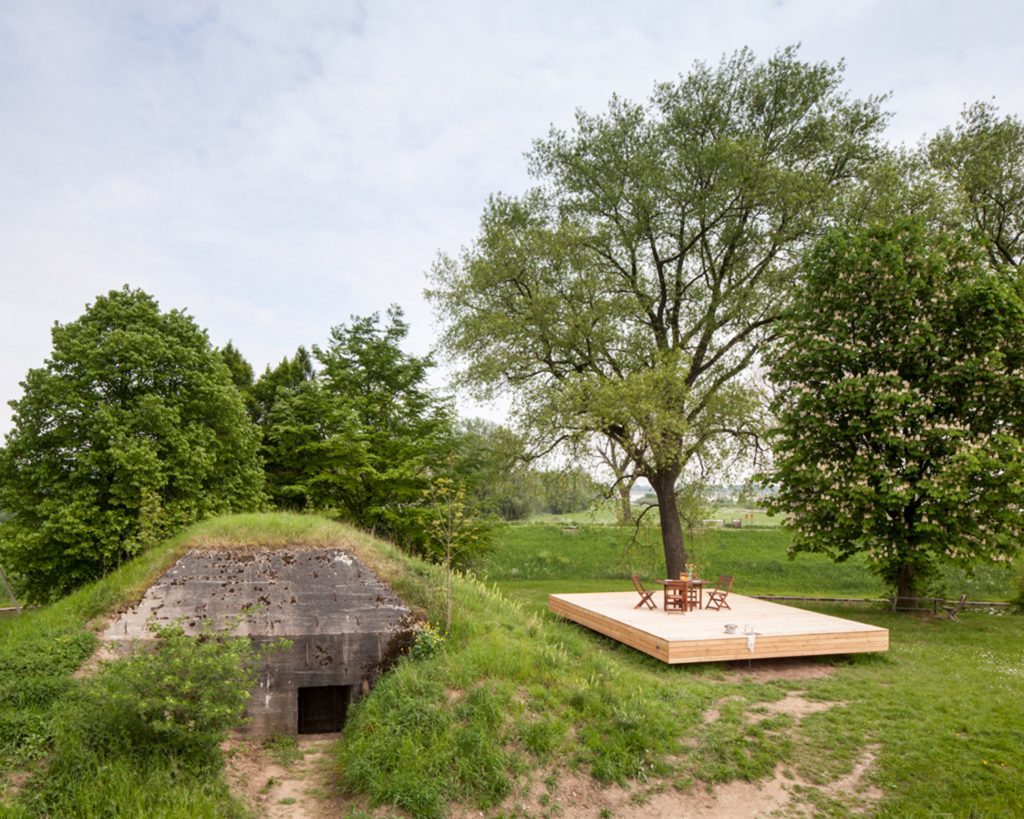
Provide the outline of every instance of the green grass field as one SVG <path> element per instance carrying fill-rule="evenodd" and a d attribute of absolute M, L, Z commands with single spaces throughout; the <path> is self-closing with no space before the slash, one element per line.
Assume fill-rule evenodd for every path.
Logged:
<path fill-rule="evenodd" d="M 807 660 L 824 673 L 810 678 L 760 676 L 722 664 L 672 667 L 545 612 L 548 592 L 630 587 L 625 577 L 638 564 L 658 575 L 656 544 L 628 549 L 618 528 L 529 525 L 506 527 L 480 570 L 484 578 L 455 577 L 453 631 L 442 641 L 428 640 L 383 678 L 371 694 L 352 707 L 335 753 L 337 790 L 351 800 L 350 816 L 444 817 L 457 809 L 489 816 L 560 816 L 573 805 L 566 778 L 581 775 L 627 788 L 636 806 L 678 791 L 678 799 L 728 781 L 764 782 L 779 773 L 799 784 L 789 814 L 846 817 L 859 812 L 881 817 L 1024 816 L 1024 698 L 1024 642 L 1021 617 L 968 612 L 960 623 L 890 613 L 879 605 L 817 609 L 890 628 L 892 649 L 886 654 Z M 70 674 L 97 643 L 89 622 L 134 596 L 186 547 L 272 542 L 347 543 L 431 623 L 442 622 L 444 576 L 439 568 L 405 556 L 392 546 L 312 516 L 267 515 L 215 519 L 162 546 L 107 578 L 45 609 L 0 622 L 0 782 L 11 772 L 31 774 L 18 796 L 0 792 L 1 816 L 245 816 L 245 809 L 230 795 L 218 766 L 202 768 L 118 746 L 104 755 L 70 756 L 65 736 L 80 682 Z M 706 573 L 732 570 L 740 591 L 870 595 L 883 592 L 863 565 L 836 566 L 810 555 L 787 561 L 784 530 L 711 530 L 695 543 Z M 864 765 L 863 784 L 878 790 L 877 802 L 829 786 Z M 802 718 L 770 710 L 790 694 L 823 707 Z M 994 594 L 1002 578 L 975 579 Z"/>
<path fill-rule="evenodd" d="M 529 523 L 544 523 L 562 525 L 612 525 L 618 522 L 617 514 L 618 506 L 615 502 L 602 500 L 583 511 L 558 514 L 538 514 L 530 518 Z M 740 520 L 743 527 L 773 528 L 781 526 L 782 522 L 780 516 L 767 514 L 763 509 L 728 506 L 710 506 L 703 512 L 702 517 L 710 521 L 727 521 Z M 645 520 L 657 522 L 657 509 L 651 509 L 645 515 Z M 633 504 L 634 515 L 639 515 L 644 508 L 644 504 Z"/>
<path fill-rule="evenodd" d="M 570 527 L 539 523 L 505 525 L 498 531 L 494 549 L 482 559 L 477 570 L 483 578 L 494 581 L 515 597 L 524 597 L 521 591 L 536 587 L 545 593 L 630 588 L 629 577 L 633 571 L 653 580 L 664 575 L 664 560 L 658 530 L 645 529 L 640 540 L 634 543 L 632 527 L 600 525 Z M 819 554 L 797 554 L 792 560 L 785 554 L 793 536 L 785 528 L 709 529 L 689 536 L 685 544 L 705 577 L 733 574 L 737 593 L 875 598 L 889 594 L 884 585 L 859 558 L 838 564 Z M 936 591 L 954 598 L 966 591 L 972 600 L 1006 601 L 1013 593 L 1010 569 L 980 566 L 972 577 L 959 569 L 944 572 Z"/>
<path fill-rule="evenodd" d="M 820 611 L 890 628 L 891 650 L 885 655 L 819 659 L 819 663 L 834 670 L 830 677 L 801 684 L 779 682 L 745 686 L 736 706 L 720 710 L 718 731 L 730 738 L 699 766 L 698 781 L 734 778 L 727 765 L 744 759 L 744 748 L 763 762 L 740 775 L 755 779 L 766 775 L 773 763 L 782 763 L 791 774 L 821 785 L 803 794 L 817 816 L 849 816 L 857 806 L 832 795 L 825 784 L 846 774 L 868 752 L 877 755 L 868 781 L 885 794 L 873 816 L 900 817 L 1024 815 L 1024 787 L 1013 774 L 1024 762 L 1024 701 L 1018 694 L 1024 679 L 1024 636 L 1020 617 L 971 612 L 961 616 L 961 623 L 889 613 L 883 606 L 807 606 Z M 656 579 L 664 570 L 656 536 L 642 545 L 629 545 L 632 530 L 611 526 L 566 527 L 535 523 L 506 527 L 480 569 L 506 596 L 543 618 L 548 593 L 629 590 L 628 574 L 634 570 Z M 706 575 L 735 574 L 738 593 L 820 596 L 879 597 L 887 591 L 862 561 L 836 565 L 821 555 L 785 556 L 791 535 L 781 528 L 708 529 L 687 541 Z M 783 690 L 802 689 L 806 698 L 838 704 L 784 728 L 788 740 L 744 734 L 762 705 Z M 658 679 L 710 682 L 718 700 L 733 696 L 722 682 L 720 666 L 664 667 L 603 637 L 582 629 L 597 650 L 611 653 L 628 666 L 643 666 Z M 946 571 L 941 582 L 949 596 L 966 590 L 973 599 L 1005 600 L 1013 593 L 1010 571 L 990 568 L 968 576 L 961 571 Z"/>

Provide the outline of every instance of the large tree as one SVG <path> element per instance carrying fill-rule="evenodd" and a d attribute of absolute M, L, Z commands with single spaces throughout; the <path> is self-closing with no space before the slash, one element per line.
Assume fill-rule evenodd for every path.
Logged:
<path fill-rule="evenodd" d="M 933 232 L 918 218 L 848 232 L 836 230 L 811 254 L 803 288 L 781 328 L 780 346 L 769 358 L 772 380 L 776 383 L 778 428 L 773 442 L 776 464 L 770 479 L 780 487 L 772 505 L 790 516 L 798 533 L 793 550 L 823 552 L 840 561 L 863 552 L 872 568 L 903 597 L 915 597 L 944 562 L 968 566 L 983 560 L 1005 563 L 1018 550 L 1024 527 L 1024 303 L 1014 282 L 988 271 L 983 252 L 966 239 Z"/>
<path fill-rule="evenodd" d="M 0 505 L 13 515 L 0 529 L 3 564 L 15 572 L 29 596 L 39 601 L 60 594 L 109 570 L 166 532 L 208 514 L 255 507 L 261 502 L 263 477 L 257 453 L 258 437 L 225 364 L 194 320 L 182 311 L 161 312 L 153 297 L 127 287 L 97 298 L 77 321 L 52 327 L 52 352 L 41 368 L 31 369 L 22 383 L 23 397 L 12 402 L 15 423 L 0 454 Z"/>
<path fill-rule="evenodd" d="M 932 167 L 939 172 L 962 207 L 964 221 L 984 247 L 992 267 L 1006 266 L 1019 270 L 1024 266 L 1024 121 L 1014 116 L 1000 116 L 996 107 L 991 103 L 979 102 L 966 108 L 957 127 L 942 130 L 928 145 L 927 155 Z"/>
<path fill-rule="evenodd" d="M 428 520 L 422 498 L 434 471 L 444 465 L 451 446 L 451 413 L 448 404 L 427 387 L 426 380 L 433 363 L 430 358 L 411 355 L 400 349 L 408 330 L 400 309 L 392 306 L 383 322 L 378 314 L 356 318 L 332 329 L 328 345 L 313 348 L 316 370 L 304 349 L 260 380 L 255 389 L 262 420 L 269 489 L 277 504 L 287 507 L 333 509 L 360 526 L 391 536 L 412 552 L 426 546 Z"/>
<path fill-rule="evenodd" d="M 789 48 L 762 64 L 744 50 L 712 67 L 700 64 L 677 82 L 659 85 L 646 106 L 614 98 L 605 115 L 578 114 L 573 132 L 554 131 L 534 145 L 528 164 L 539 186 L 518 197 L 494 195 L 484 211 L 479 239 L 457 259 L 442 256 L 434 266 L 429 294 L 447 328 L 442 341 L 448 352 L 464 362 L 463 380 L 485 398 L 505 389 L 514 395 L 517 419 L 542 442 L 605 435 L 626 451 L 657 494 L 667 570 L 672 575 L 683 570 L 686 559 L 675 491 L 686 469 L 727 442 L 752 431 L 750 417 L 759 402 L 742 378 L 768 337 L 791 288 L 798 253 L 824 229 L 848 186 L 873 158 L 875 139 L 884 121 L 877 99 L 850 101 L 841 90 L 841 66 L 802 63 Z"/>

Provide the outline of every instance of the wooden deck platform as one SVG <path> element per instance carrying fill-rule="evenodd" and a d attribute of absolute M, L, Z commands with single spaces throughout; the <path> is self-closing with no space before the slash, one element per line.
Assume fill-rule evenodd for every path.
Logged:
<path fill-rule="evenodd" d="M 696 610 L 683 613 L 667 613 L 662 610 L 661 592 L 655 593 L 658 609 L 634 608 L 639 599 L 635 592 L 622 592 L 549 595 L 549 609 L 559 615 L 671 664 L 887 651 L 889 643 L 888 629 L 735 594 L 729 594 L 730 610 Z M 727 634 L 724 627 L 728 623 L 737 624 L 737 634 Z M 753 639 L 742 633 L 747 625 L 754 629 Z"/>

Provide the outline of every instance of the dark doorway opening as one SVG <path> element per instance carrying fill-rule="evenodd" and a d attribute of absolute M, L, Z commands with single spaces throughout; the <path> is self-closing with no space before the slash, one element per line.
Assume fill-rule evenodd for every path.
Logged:
<path fill-rule="evenodd" d="M 298 733 L 305 734 L 339 732 L 344 724 L 351 691 L 351 686 L 322 686 L 318 687 L 299 687 L 298 692 Z"/>

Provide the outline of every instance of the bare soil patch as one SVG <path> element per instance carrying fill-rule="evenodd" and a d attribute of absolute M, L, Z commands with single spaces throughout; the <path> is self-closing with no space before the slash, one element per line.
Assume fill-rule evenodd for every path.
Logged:
<path fill-rule="evenodd" d="M 269 819 L 324 819 L 345 815 L 348 807 L 346 800 L 337 795 L 332 780 L 330 751 L 337 739 L 337 734 L 303 736 L 298 739 L 298 749 L 302 757 L 291 764 L 283 765 L 274 759 L 273 754 L 258 741 L 236 738 L 227 741 L 223 747 L 227 756 L 226 777 L 233 793 L 245 803 L 255 815 Z"/>
<path fill-rule="evenodd" d="M 838 706 L 848 704 L 843 702 L 823 701 L 811 701 L 804 698 L 802 692 L 794 691 L 787 694 L 787 696 L 777 702 L 767 703 L 762 706 L 768 714 L 785 714 L 791 716 L 798 721 L 810 714 L 817 713 Z"/>
<path fill-rule="evenodd" d="M 776 680 L 795 680 L 818 679 L 831 677 L 835 670 L 835 666 L 820 661 L 802 658 L 780 658 L 734 662 L 728 664 L 727 677 L 733 682 L 743 681 L 764 682 Z"/>

